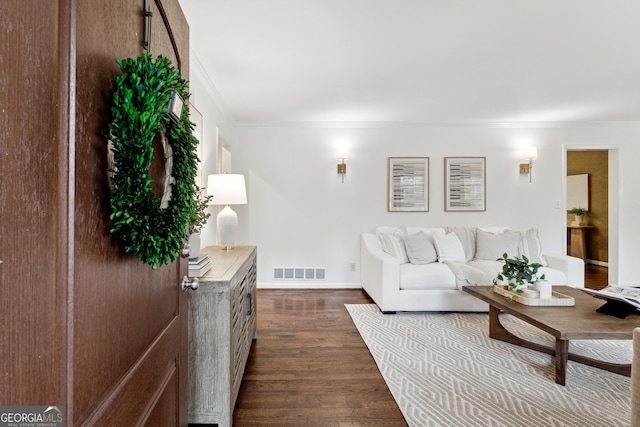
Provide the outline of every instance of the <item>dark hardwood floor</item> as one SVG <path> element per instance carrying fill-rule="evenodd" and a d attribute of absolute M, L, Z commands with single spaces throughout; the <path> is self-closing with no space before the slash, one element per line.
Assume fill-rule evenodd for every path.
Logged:
<path fill-rule="evenodd" d="M 373 303 L 362 290 L 269 290 L 259 289 L 258 294 L 258 339 L 253 343 L 234 412 L 234 426 L 338 426 L 342 427 L 365 426 L 407 426 L 374 361 L 345 308 L 344 303 Z"/>
<path fill-rule="evenodd" d="M 234 413 L 234 426 L 336 426 L 343 427 L 366 426 L 406 426 L 404 419 L 388 389 L 373 359 L 344 307 L 345 303 L 362 304 L 373 303 L 362 290 L 271 290 L 259 289 L 258 294 L 258 339 L 253 343 Z M 608 268 L 587 265 L 584 285 L 598 290 L 607 285 Z"/>
<path fill-rule="evenodd" d="M 585 271 L 585 287 L 598 290 L 603 288 L 608 285 L 608 268 L 606 267 L 597 266 L 592 264 L 587 264 Z"/>

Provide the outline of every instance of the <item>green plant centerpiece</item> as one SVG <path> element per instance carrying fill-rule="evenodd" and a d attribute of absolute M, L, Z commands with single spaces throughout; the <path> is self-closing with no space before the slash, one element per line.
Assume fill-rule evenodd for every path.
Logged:
<path fill-rule="evenodd" d="M 568 214 L 572 214 L 577 216 L 588 217 L 590 216 L 589 212 L 587 209 L 580 207 L 575 207 L 567 211 Z"/>
<path fill-rule="evenodd" d="M 571 224 L 571 225 L 576 226 L 578 226 L 588 222 L 589 212 L 587 209 L 580 207 L 575 207 L 573 208 L 568 210 L 567 213 L 569 214 L 573 214 L 574 216 L 574 220 Z"/>
<path fill-rule="evenodd" d="M 545 280 L 545 275 L 543 274 L 538 278 L 538 269 L 543 266 L 539 263 L 530 263 L 528 258 L 524 255 L 520 258 L 516 256 L 511 259 L 506 252 L 502 257 L 497 259 L 497 261 L 503 261 L 502 271 L 493 279 L 493 286 L 503 286 L 506 281 L 510 291 L 521 294 L 528 285 L 534 283 L 539 280 Z"/>
<path fill-rule="evenodd" d="M 200 207 L 196 195 L 198 188 L 195 182 L 198 158 L 196 153 L 197 139 L 192 135 L 195 125 L 189 120 L 188 84 L 167 58 L 159 56 L 154 61 L 148 52 L 135 59 L 116 60 L 123 74 L 115 77 L 115 91 L 113 95 L 112 120 L 107 137 L 111 145 L 112 162 L 110 182 L 111 188 L 110 215 L 113 225 L 110 231 L 118 236 L 126 252 L 135 254 L 138 259 L 155 269 L 162 264 L 169 264 L 177 258 L 187 235 L 187 227 L 193 214 L 198 214 Z M 154 159 L 153 141 L 159 134 L 163 136 L 165 143 L 165 188 L 162 200 L 154 194 L 152 187 L 154 181 L 149 171 Z M 181 114 L 172 121 L 168 114 L 170 101 L 178 94 L 183 105 Z"/>

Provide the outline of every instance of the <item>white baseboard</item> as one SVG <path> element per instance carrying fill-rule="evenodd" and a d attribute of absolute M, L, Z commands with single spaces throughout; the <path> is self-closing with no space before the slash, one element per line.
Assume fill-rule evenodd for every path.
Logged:
<path fill-rule="evenodd" d="M 265 283 L 257 282 L 257 289 L 362 289 L 361 283 L 334 283 L 316 282 L 310 281 L 309 283 L 303 282 L 297 282 L 293 283 L 289 282 L 273 282 Z"/>

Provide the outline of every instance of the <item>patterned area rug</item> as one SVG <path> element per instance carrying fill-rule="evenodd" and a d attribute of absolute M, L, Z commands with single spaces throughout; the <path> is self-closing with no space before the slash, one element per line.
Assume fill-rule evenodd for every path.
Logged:
<path fill-rule="evenodd" d="M 628 426 L 630 422 L 630 378 L 569 361 L 565 387 L 555 383 L 555 366 L 551 356 L 488 338 L 488 314 L 446 313 L 402 313 L 394 315 L 382 315 L 376 305 L 345 305 L 410 427 L 487 426 L 573 426 L 577 427 Z M 632 358 L 632 341 L 612 341 L 570 341 L 570 351 L 618 363 L 630 363 Z M 510 331 L 529 340 L 552 345 L 554 340 L 548 335 L 509 315 L 503 314 L 500 321 Z"/>

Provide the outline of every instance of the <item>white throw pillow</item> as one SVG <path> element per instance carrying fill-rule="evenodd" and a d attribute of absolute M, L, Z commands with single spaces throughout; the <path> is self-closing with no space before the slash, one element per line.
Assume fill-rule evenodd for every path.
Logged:
<path fill-rule="evenodd" d="M 527 230 L 524 234 L 520 250 L 520 256 L 524 255 L 528 258 L 530 262 L 535 263 L 539 263 L 543 266 L 547 266 L 547 262 L 542 252 L 541 244 L 539 239 L 538 230 L 534 228 Z"/>
<path fill-rule="evenodd" d="M 496 234 L 478 229 L 476 232 L 476 250 L 475 259 L 482 260 L 487 260 L 494 261 L 502 257 L 505 252 L 511 257 L 516 256 L 519 252 L 520 242 L 522 237 L 520 232 L 506 231 L 501 234 Z"/>
<path fill-rule="evenodd" d="M 407 255 L 410 263 L 418 265 L 433 263 L 437 261 L 438 257 L 431 236 L 423 232 L 411 235 L 402 235 L 402 239 L 404 243 Z"/>
<path fill-rule="evenodd" d="M 446 227 L 446 232 L 454 232 L 458 237 L 462 245 L 466 258 L 466 262 L 473 260 L 476 251 L 475 247 L 476 243 L 476 239 L 475 235 L 476 229 L 472 227 L 458 226 Z"/>
<path fill-rule="evenodd" d="M 433 235 L 439 262 L 449 261 L 453 262 L 466 263 L 466 259 L 463 247 L 461 241 L 455 233 L 452 232 L 445 235 Z"/>
<path fill-rule="evenodd" d="M 404 227 L 400 227 L 392 232 L 378 232 L 378 236 L 381 242 L 384 251 L 397 259 L 402 263 L 408 263 L 409 260 L 405 250 L 405 246 L 402 240 L 402 236 L 406 234 L 406 230 Z"/>

